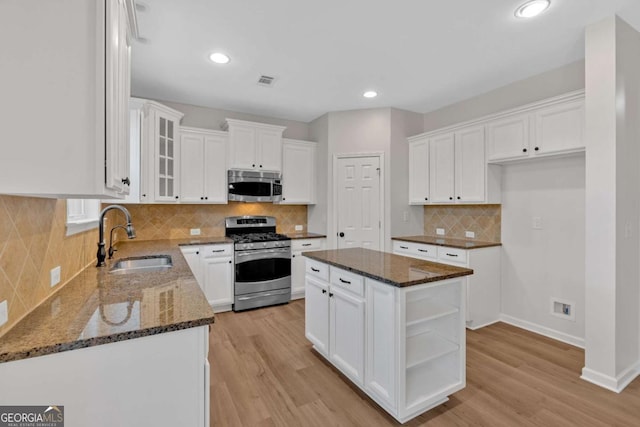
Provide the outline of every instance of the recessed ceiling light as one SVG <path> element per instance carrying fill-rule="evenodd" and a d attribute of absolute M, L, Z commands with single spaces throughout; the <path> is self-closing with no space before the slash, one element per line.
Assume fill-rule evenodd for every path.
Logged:
<path fill-rule="evenodd" d="M 550 4 L 550 0 L 532 0 L 525 3 L 518 8 L 515 12 L 515 16 L 521 18 L 532 18 L 540 14 L 549 8 Z"/>
<path fill-rule="evenodd" d="M 210 55 L 210 60 L 218 64 L 227 64 L 230 60 L 230 58 L 226 55 L 222 53 L 217 52 Z"/>
<path fill-rule="evenodd" d="M 378 95 L 376 91 L 367 91 L 363 93 L 363 96 L 366 98 L 374 98 Z"/>

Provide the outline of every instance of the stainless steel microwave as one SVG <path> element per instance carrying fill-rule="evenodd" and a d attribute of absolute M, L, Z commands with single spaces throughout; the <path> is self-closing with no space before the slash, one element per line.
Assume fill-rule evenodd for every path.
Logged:
<path fill-rule="evenodd" d="M 277 172 L 269 172 L 242 170 L 228 170 L 228 201 L 258 202 L 277 202 L 282 200 L 282 191 L 281 174 Z"/>

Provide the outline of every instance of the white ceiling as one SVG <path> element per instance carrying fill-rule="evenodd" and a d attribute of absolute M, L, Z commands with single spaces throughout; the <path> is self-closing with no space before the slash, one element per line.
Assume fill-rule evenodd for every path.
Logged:
<path fill-rule="evenodd" d="M 584 27 L 616 12 L 636 28 L 640 28 L 640 0 L 552 0 L 551 9 L 531 21 L 514 18 L 514 11 L 524 0 L 272 0 L 135 0 L 147 9 L 138 13 L 140 36 L 147 40 L 133 43 L 132 93 L 139 96 L 308 122 L 329 111 L 382 107 L 394 107 L 424 113 L 571 62 L 584 58 Z M 214 64 L 207 58 L 213 51 L 223 51 L 231 57 L 231 62 L 224 66 Z M 268 88 L 256 85 L 261 74 L 277 77 L 274 87 Z M 368 89 L 379 91 L 376 99 L 364 99 L 361 94 Z"/>

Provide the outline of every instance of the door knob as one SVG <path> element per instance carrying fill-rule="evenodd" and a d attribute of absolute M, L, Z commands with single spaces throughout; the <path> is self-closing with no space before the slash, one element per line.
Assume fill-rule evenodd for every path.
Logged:
<path fill-rule="evenodd" d="M 337 235 L 339 235 L 339 237 L 343 238 L 344 236 L 344 232 L 341 232 Z"/>

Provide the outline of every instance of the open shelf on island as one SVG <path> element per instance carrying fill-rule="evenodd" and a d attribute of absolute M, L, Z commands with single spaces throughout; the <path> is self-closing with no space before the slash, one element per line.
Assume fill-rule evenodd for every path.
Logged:
<path fill-rule="evenodd" d="M 458 308 L 444 303 L 432 298 L 423 298 L 411 301 L 407 301 L 406 306 L 406 326 L 411 326 L 420 323 L 436 319 L 445 316 L 459 312 Z"/>
<path fill-rule="evenodd" d="M 440 357 L 459 350 L 459 345 L 445 339 L 433 332 L 427 332 L 415 336 L 407 337 L 406 356 L 406 368 L 409 369 L 428 362 Z"/>

